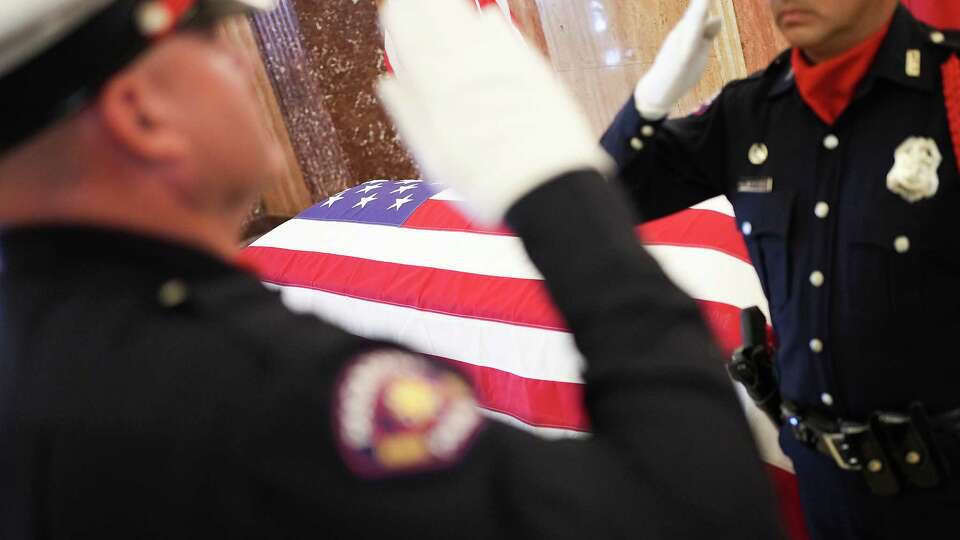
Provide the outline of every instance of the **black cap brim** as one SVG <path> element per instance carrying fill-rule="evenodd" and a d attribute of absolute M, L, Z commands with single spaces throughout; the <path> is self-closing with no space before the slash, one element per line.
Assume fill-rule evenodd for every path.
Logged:
<path fill-rule="evenodd" d="M 0 153 L 5 152 L 89 102 L 111 76 L 120 71 L 163 36 L 177 30 L 212 24 L 225 17 L 270 9 L 274 0 L 198 0 L 186 3 L 186 8 L 169 22 L 170 29 L 146 27 L 143 17 L 143 10 L 174 3 L 166 0 L 118 0 L 99 11 L 77 28 L 10 72 L 0 77 L 0 100 L 3 104 L 4 125 L 0 133 Z"/>

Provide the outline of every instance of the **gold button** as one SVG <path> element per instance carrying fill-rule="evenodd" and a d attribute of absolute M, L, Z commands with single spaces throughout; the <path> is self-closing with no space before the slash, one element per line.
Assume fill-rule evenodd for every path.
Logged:
<path fill-rule="evenodd" d="M 815 207 L 815 212 L 814 212 L 817 217 L 821 219 L 825 219 L 829 215 L 830 209 L 829 205 L 825 202 L 818 202 Z"/>
<path fill-rule="evenodd" d="M 823 143 L 824 147 L 829 150 L 833 150 L 837 148 L 840 142 L 838 136 L 831 134 L 825 137 Z"/>
<path fill-rule="evenodd" d="M 834 397 L 830 394 L 825 392 L 821 394 L 821 401 L 824 405 L 828 406 L 832 406 L 834 402 Z"/>
<path fill-rule="evenodd" d="M 641 130 L 641 134 L 645 137 L 650 137 L 654 135 L 655 131 L 653 127 L 649 125 L 644 125 Z"/>
<path fill-rule="evenodd" d="M 813 286 L 818 288 L 822 286 L 825 280 L 823 273 L 819 271 L 813 271 L 810 276 L 810 282 Z"/>
<path fill-rule="evenodd" d="M 918 452 L 914 451 L 909 451 L 905 456 L 905 461 L 911 465 L 915 465 L 919 464 L 921 460 L 921 456 Z"/>
<path fill-rule="evenodd" d="M 868 462 L 868 470 L 873 473 L 878 473 L 883 470 L 883 463 L 877 459 L 873 459 Z"/>
<path fill-rule="evenodd" d="M 761 165 L 766 162 L 769 156 L 769 149 L 764 143 L 756 143 L 751 146 L 748 152 L 748 158 L 750 162 L 755 165 Z"/>
<path fill-rule="evenodd" d="M 823 342 L 819 339 L 815 338 L 810 341 L 809 346 L 812 352 L 817 353 L 822 352 L 824 347 Z"/>
<path fill-rule="evenodd" d="M 906 236 L 898 236 L 894 242 L 894 248 L 898 253 L 903 254 L 908 252 L 910 248 L 910 239 Z"/>
<path fill-rule="evenodd" d="M 630 145 L 634 150 L 639 151 L 643 149 L 644 145 L 642 141 L 639 138 L 635 137 L 630 140 Z"/>
<path fill-rule="evenodd" d="M 742 223 L 741 229 L 742 233 L 746 236 L 750 236 L 752 233 L 752 225 L 749 221 Z"/>
<path fill-rule="evenodd" d="M 158 300 L 161 305 L 168 308 L 177 307 L 185 302 L 189 293 L 188 288 L 184 282 L 177 279 L 169 281 L 162 285 L 158 292 Z"/>
<path fill-rule="evenodd" d="M 945 35 L 939 31 L 935 31 L 930 34 L 930 38 L 933 43 L 940 44 L 944 43 L 945 39 Z"/>

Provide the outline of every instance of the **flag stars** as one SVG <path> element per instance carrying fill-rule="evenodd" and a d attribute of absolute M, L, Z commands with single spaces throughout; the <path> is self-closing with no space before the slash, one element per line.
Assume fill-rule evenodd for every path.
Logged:
<path fill-rule="evenodd" d="M 361 207 L 359 208 L 365 208 L 367 204 L 377 199 L 377 195 L 375 194 L 370 196 L 362 197 L 358 203 L 353 206 L 353 208 Z"/>
<path fill-rule="evenodd" d="M 324 203 L 321 206 L 331 207 L 337 202 L 345 198 L 341 193 L 332 196 Z"/>
<path fill-rule="evenodd" d="M 395 203 L 387 209 L 396 209 L 398 212 L 403 205 L 413 201 L 413 197 L 406 195 L 405 197 L 396 199 Z"/>
<path fill-rule="evenodd" d="M 402 180 L 404 181 L 399 181 L 395 183 L 399 185 L 404 185 L 417 184 L 422 183 L 422 180 Z"/>
<path fill-rule="evenodd" d="M 376 184 L 378 185 L 370 184 L 366 184 L 362 189 L 358 189 L 355 193 L 361 193 L 366 194 L 383 186 L 381 185 L 383 184 Z"/>
<path fill-rule="evenodd" d="M 416 189 L 419 187 L 416 185 L 405 185 L 399 188 L 390 192 L 393 194 L 399 193 L 401 195 L 403 195 L 406 191 Z"/>

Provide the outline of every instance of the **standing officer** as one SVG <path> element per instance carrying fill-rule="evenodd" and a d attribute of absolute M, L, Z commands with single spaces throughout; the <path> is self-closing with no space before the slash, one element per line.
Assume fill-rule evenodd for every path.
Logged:
<path fill-rule="evenodd" d="M 792 45 L 763 72 L 728 85 L 702 114 L 664 121 L 667 112 L 700 78 L 717 25 L 707 16 L 707 0 L 696 0 L 666 41 L 654 65 L 603 137 L 603 144 L 616 160 L 636 208 L 645 219 L 656 219 L 717 195 L 727 195 L 768 299 L 779 346 L 776 366 L 786 422 L 780 443 L 794 462 L 811 533 L 818 539 L 915 538 L 955 528 L 955 515 L 960 506 L 960 424 L 960 364 L 952 358 L 960 325 L 960 257 L 954 236 L 960 228 L 960 177 L 956 163 L 960 140 L 960 35 L 930 28 L 916 21 L 896 0 L 771 0 L 777 24 Z"/>
<path fill-rule="evenodd" d="M 263 3 L 250 0 L 35 0 L 2 4 L 0 15 L 0 102 L 4 103 L 0 167 L 0 482 L 0 539 L 32 538 L 681 538 L 772 539 L 779 535 L 767 487 L 744 419 L 695 306 L 633 241 L 629 212 L 596 171 L 607 163 L 580 114 L 534 54 L 517 41 L 502 21 L 483 23 L 460 2 L 407 1 L 384 16 L 392 34 L 409 54 L 405 83 L 434 94 L 427 100 L 412 99 L 434 132 L 462 144 L 417 146 L 418 154 L 453 183 L 478 197 L 475 204 L 492 218 L 509 214 L 564 312 L 587 360 L 585 399 L 595 433 L 581 440 L 547 441 L 480 417 L 470 385 L 453 369 L 393 345 L 364 340 L 306 316 L 293 315 L 253 277 L 233 266 L 237 233 L 259 185 L 276 174 L 280 153 L 259 122 L 247 60 L 209 28 L 218 17 Z M 446 53 L 486 43 L 510 61 L 472 65 Z M 512 159 L 528 129 L 543 138 L 525 161 Z M 521 131 L 503 135 L 492 121 L 504 113 Z M 442 66 L 445 78 L 428 82 L 423 62 Z M 496 138 L 483 157 L 470 154 L 484 138 Z M 485 165 L 496 165 L 501 176 L 474 176 Z M 484 94 L 477 81 L 500 84 L 501 92 Z M 582 221 L 565 218 L 581 209 L 589 212 Z"/>

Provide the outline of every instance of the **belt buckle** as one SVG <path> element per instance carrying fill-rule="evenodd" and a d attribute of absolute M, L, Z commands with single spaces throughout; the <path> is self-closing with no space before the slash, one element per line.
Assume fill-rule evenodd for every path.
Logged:
<path fill-rule="evenodd" d="M 821 437 L 831 456 L 839 468 L 848 471 L 858 471 L 862 470 L 862 466 L 856 456 L 851 455 L 851 445 L 846 439 L 846 433 L 823 433 Z"/>

